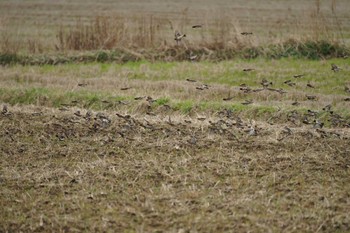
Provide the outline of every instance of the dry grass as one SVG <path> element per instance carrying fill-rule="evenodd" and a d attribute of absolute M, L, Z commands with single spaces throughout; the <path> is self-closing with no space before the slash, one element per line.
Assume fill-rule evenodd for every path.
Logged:
<path fill-rule="evenodd" d="M 179 46 L 193 49 L 206 48 L 211 50 L 226 49 L 233 49 L 237 50 L 270 44 L 280 44 L 290 39 L 298 41 L 320 41 L 324 40 L 349 45 L 350 31 L 348 8 L 350 4 L 345 0 L 338 0 L 331 3 L 324 1 L 311 1 L 307 3 L 303 1 L 294 1 L 277 3 L 274 1 L 246 3 L 223 1 L 220 5 L 207 1 L 201 2 L 212 10 L 200 8 L 197 4 L 184 2 L 168 6 L 159 3 L 156 9 L 152 4 L 137 3 L 142 9 L 126 3 L 121 8 L 120 3 L 100 2 L 101 3 L 75 1 L 76 4 L 56 3 L 56 4 L 37 2 L 16 4 L 5 1 L 0 4 L 3 17 L 0 23 L 0 28 L 2 36 L 2 52 L 14 52 L 37 53 L 57 51 L 88 50 L 126 48 L 140 53 L 145 49 L 161 48 L 165 49 L 175 45 L 174 36 L 174 31 L 178 30 L 188 35 Z M 204 27 L 197 29 L 192 29 L 192 25 L 200 24 Z M 242 36 L 241 32 L 254 32 L 249 36 Z M 17 17 L 20 11 L 21 17 Z"/>
<path fill-rule="evenodd" d="M 238 124 L 232 124 L 238 119 L 234 117 L 210 118 L 216 125 L 194 120 L 190 125 L 181 117 L 174 117 L 170 125 L 167 118 L 136 116 L 126 119 L 107 113 L 103 115 L 93 112 L 90 119 L 74 115 L 72 111 L 65 112 L 39 107 L 9 108 L 9 112 L 0 116 L 1 132 L 1 184 L 0 198 L 4 207 L 0 215 L 1 231 L 106 231 L 111 230 L 124 232 L 159 231 L 212 231 L 221 232 L 225 231 L 320 232 L 348 231 L 350 227 L 349 210 L 349 152 L 350 130 L 317 130 L 307 127 L 291 127 L 292 133 L 284 138 L 282 125 L 272 126 L 256 121 L 257 136 L 249 136 L 246 130 L 252 124 L 243 120 L 241 129 Z M 81 114 L 85 116 L 86 111 L 81 109 Z"/>

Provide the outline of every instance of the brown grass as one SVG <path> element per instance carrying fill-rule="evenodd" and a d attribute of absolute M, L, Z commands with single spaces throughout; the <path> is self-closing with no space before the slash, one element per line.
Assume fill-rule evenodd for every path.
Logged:
<path fill-rule="evenodd" d="M 254 123 L 258 131 L 257 136 L 249 136 L 246 130 L 253 124 L 243 120 L 242 128 L 231 124 L 235 122 L 235 117 L 211 118 L 203 122 L 192 119 L 193 123 L 185 123 L 183 117 L 176 117 L 162 119 L 151 116 L 133 116 L 126 120 L 104 111 L 102 118 L 94 111 L 91 119 L 75 116 L 73 111 L 64 112 L 43 108 L 10 108 L 8 114 L 0 116 L 2 128 L 0 140 L 1 145 L 1 183 L 0 199 L 4 206 L 0 218 L 1 231 L 102 231 L 111 230 L 128 232 L 149 231 L 254 231 L 319 232 L 348 231 L 350 227 L 349 210 L 349 164 L 348 160 L 350 136 L 349 130 L 316 130 L 308 127 L 296 128 L 291 125 L 292 135 L 284 135 L 282 125 L 271 126 L 261 122 Z M 81 114 L 85 116 L 86 111 L 80 108 Z M 219 124 L 208 124 L 210 120 Z"/>
<path fill-rule="evenodd" d="M 145 49 L 168 48 L 176 44 L 174 40 L 174 31 L 178 30 L 188 35 L 179 46 L 188 49 L 206 48 L 211 50 L 226 49 L 230 48 L 237 50 L 269 44 L 279 44 L 291 39 L 302 41 L 308 40 L 315 41 L 324 40 L 348 45 L 349 35 L 348 13 L 344 11 L 347 7 L 348 1 L 333 1 L 327 5 L 321 1 L 314 1 L 313 3 L 297 2 L 291 6 L 287 3 L 276 5 L 270 9 L 266 9 L 263 3 L 256 3 L 253 8 L 250 4 L 244 6 L 233 5 L 231 9 L 229 2 L 223 2 L 221 7 L 216 7 L 211 11 L 199 9 L 194 5 L 177 6 L 170 14 L 154 13 L 140 2 L 144 9 L 140 12 L 131 8 L 122 10 L 111 4 L 101 3 L 102 6 L 109 7 L 109 11 L 99 11 L 97 6 L 96 14 L 92 15 L 87 12 L 93 8 L 95 4 L 87 4 L 78 11 L 72 7 L 71 11 L 64 11 L 53 8 L 55 14 L 62 14 L 61 18 L 41 22 L 38 16 L 22 22 L 20 18 L 15 18 L 16 10 L 11 3 L 3 4 L 4 14 L 2 22 L 2 53 L 9 52 L 21 52 L 38 53 L 54 51 L 91 50 L 125 48 L 140 52 Z M 39 9 L 27 7 L 22 9 L 24 15 L 22 16 L 48 14 Z M 190 27 L 195 24 L 202 24 L 203 28 L 194 30 Z M 253 35 L 247 36 L 240 35 L 244 32 L 253 32 Z M 66 7 L 65 3 L 61 3 L 57 6 Z M 51 6 L 43 4 L 44 9 Z M 41 23 L 33 22 L 34 19 Z M 336 4 L 342 6 L 336 8 Z M 22 27 L 28 24 L 27 28 Z M 16 8 L 21 9 L 20 5 Z"/>

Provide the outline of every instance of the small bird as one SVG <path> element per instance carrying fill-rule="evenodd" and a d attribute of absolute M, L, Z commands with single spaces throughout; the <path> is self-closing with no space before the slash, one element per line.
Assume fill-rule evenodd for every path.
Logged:
<path fill-rule="evenodd" d="M 245 102 L 240 103 L 243 105 L 248 105 L 253 103 L 253 101 L 251 100 L 245 100 Z"/>
<path fill-rule="evenodd" d="M 196 89 L 201 90 L 209 89 L 209 86 L 206 84 L 202 84 L 201 86 L 197 86 Z"/>
<path fill-rule="evenodd" d="M 306 86 L 310 88 L 315 88 L 309 81 Z"/>
<path fill-rule="evenodd" d="M 196 80 L 190 79 L 186 79 L 186 81 L 191 82 L 198 82 Z"/>
<path fill-rule="evenodd" d="M 255 69 L 250 68 L 246 68 L 242 70 L 245 72 L 255 71 L 253 70 Z"/>
<path fill-rule="evenodd" d="M 254 33 L 250 32 L 242 32 L 241 35 L 247 36 L 248 35 L 252 35 Z"/>
<path fill-rule="evenodd" d="M 314 123 L 313 128 L 318 129 L 323 128 L 324 124 L 324 123 L 316 119 L 315 121 L 314 119 Z"/>
<path fill-rule="evenodd" d="M 235 97 L 229 97 L 231 96 L 224 98 L 223 97 L 223 101 L 229 101 L 233 99 Z"/>
<path fill-rule="evenodd" d="M 306 98 L 309 100 L 313 100 L 313 101 L 317 99 L 317 97 L 312 95 L 306 95 Z"/>
<path fill-rule="evenodd" d="M 327 105 L 321 110 L 329 112 L 331 111 L 331 106 L 332 108 L 331 104 Z"/>
<path fill-rule="evenodd" d="M 331 64 L 331 70 L 335 72 L 338 72 L 340 69 L 337 65 L 333 64 Z"/>
<path fill-rule="evenodd" d="M 7 105 L 3 105 L 3 108 L 1 113 L 5 115 L 6 114 L 8 113 L 8 109 Z"/>
<path fill-rule="evenodd" d="M 288 80 L 284 82 L 286 84 L 290 86 L 294 86 L 297 84 L 291 81 L 292 80 Z"/>
<path fill-rule="evenodd" d="M 265 79 L 263 79 L 260 84 L 265 88 L 273 84 L 272 82 L 268 81 Z"/>
<path fill-rule="evenodd" d="M 192 28 L 196 29 L 197 28 L 202 28 L 203 25 L 199 24 L 195 24 L 197 25 L 193 25 Z"/>
<path fill-rule="evenodd" d="M 293 76 L 295 78 L 300 78 L 306 75 L 302 74 L 298 74 Z"/>
<path fill-rule="evenodd" d="M 181 43 L 181 41 L 185 36 L 186 38 L 186 34 L 181 34 L 180 32 L 176 31 L 175 32 L 175 38 L 174 39 L 177 43 L 177 45 L 180 41 Z"/>
<path fill-rule="evenodd" d="M 191 51 L 189 56 L 189 60 L 192 62 L 194 62 L 198 57 L 198 55 L 192 53 L 194 52 Z"/>

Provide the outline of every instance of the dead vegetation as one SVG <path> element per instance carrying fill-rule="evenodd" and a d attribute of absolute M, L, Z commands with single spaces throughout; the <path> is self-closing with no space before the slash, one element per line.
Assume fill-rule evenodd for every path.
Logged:
<path fill-rule="evenodd" d="M 314 231 L 324 232 L 349 230 L 349 150 L 350 134 L 349 129 L 315 129 L 311 127 L 295 127 L 291 125 L 268 125 L 262 122 L 251 122 L 226 112 L 211 118 L 166 117 L 137 115 L 109 112 L 95 112 L 76 109 L 63 112 L 53 109 L 36 107 L 26 108 L 9 108 L 0 117 L 1 133 L 1 177 L 2 188 L 0 192 L 1 201 L 4 205 L 0 217 L 1 231 L 105 231 L 109 229 L 120 231 L 271 231 L 305 232 Z"/>

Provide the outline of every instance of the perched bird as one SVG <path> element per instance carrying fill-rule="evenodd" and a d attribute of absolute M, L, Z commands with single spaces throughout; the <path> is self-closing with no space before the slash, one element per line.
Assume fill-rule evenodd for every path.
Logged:
<path fill-rule="evenodd" d="M 203 25 L 199 24 L 195 24 L 197 25 L 193 25 L 192 28 L 196 29 L 197 28 L 202 28 Z"/>
<path fill-rule="evenodd" d="M 185 36 L 186 38 L 186 34 L 181 34 L 180 32 L 176 31 L 175 32 L 175 38 L 174 39 L 177 43 L 177 45 L 180 41 L 181 43 L 181 41 Z"/>
<path fill-rule="evenodd" d="M 254 33 L 250 32 L 242 32 L 241 35 L 247 36 L 248 35 L 252 35 Z"/>
<path fill-rule="evenodd" d="M 331 70 L 335 72 L 338 72 L 340 69 L 337 65 L 333 64 L 331 64 Z"/>
<path fill-rule="evenodd" d="M 295 78 L 300 78 L 306 75 L 302 74 L 298 74 L 293 76 Z"/>

